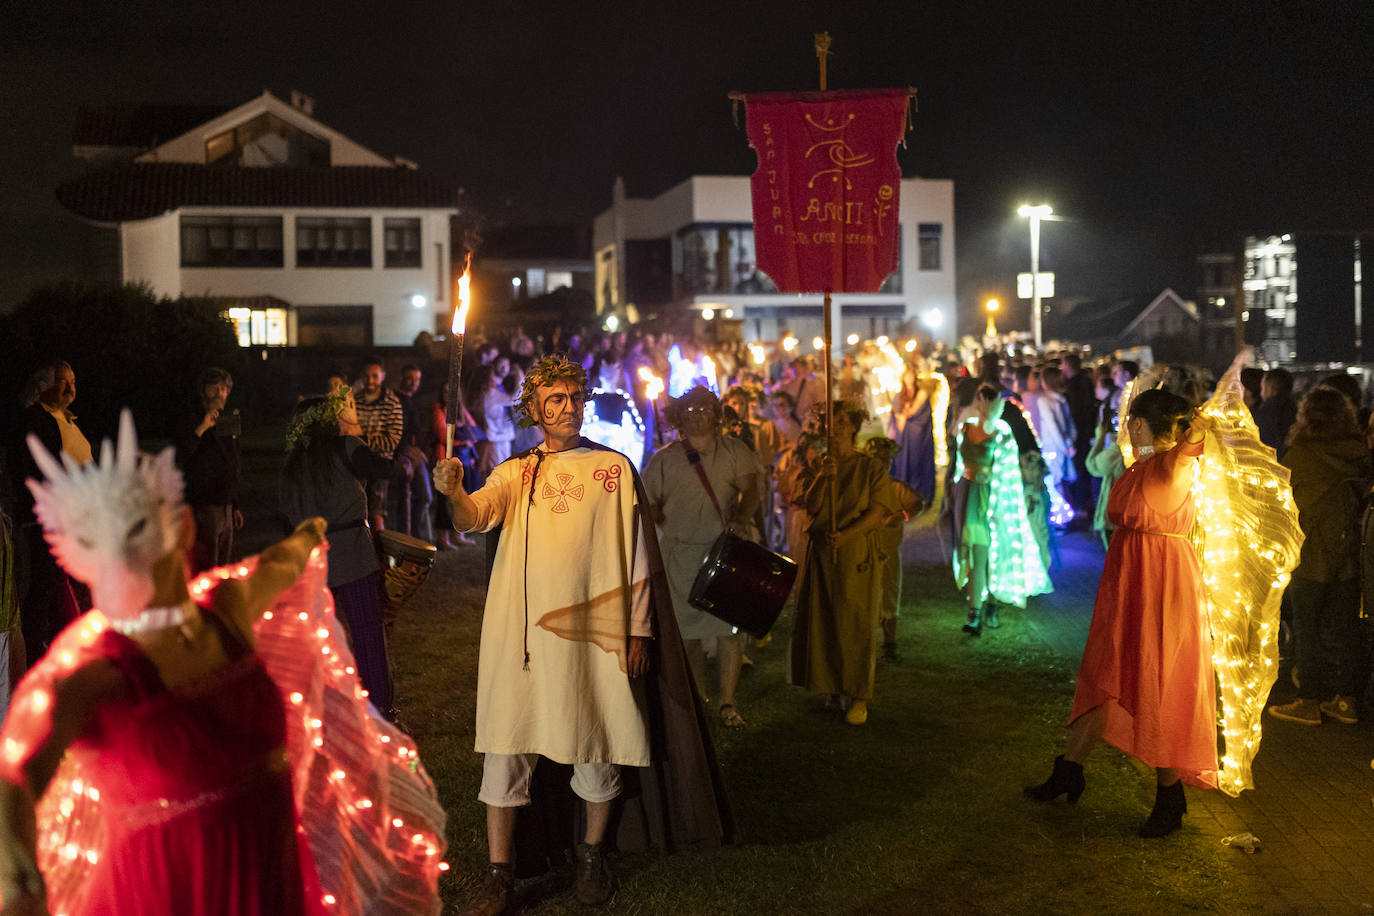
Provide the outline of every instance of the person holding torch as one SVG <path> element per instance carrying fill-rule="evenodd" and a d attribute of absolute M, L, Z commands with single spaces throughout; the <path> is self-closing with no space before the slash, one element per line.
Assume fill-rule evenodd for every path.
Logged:
<path fill-rule="evenodd" d="M 603 853 L 613 809 L 627 782 L 655 786 L 655 791 L 630 792 L 616 820 L 618 849 L 644 848 L 651 838 L 668 838 L 672 844 L 717 845 L 729 834 L 729 815 L 678 629 L 644 489 L 629 458 L 580 436 L 588 389 L 584 369 L 561 354 L 534 363 L 525 378 L 518 404 L 522 424 L 540 426 L 546 441 L 497 465 L 482 487 L 470 495 L 462 489 L 462 464 L 450 458 L 433 471 L 436 489 L 448 497 L 454 528 L 465 532 L 501 529 L 484 612 L 477 686 L 476 749 L 485 755 L 479 800 L 486 804 L 490 864 L 487 879 L 469 912 L 498 913 L 508 906 L 513 896 L 516 811 L 531 803 L 531 780 L 550 768 L 535 768 L 539 757 L 572 766 L 571 784 L 552 789 L 575 794 L 586 804 L 585 828 L 576 839 L 576 900 L 587 905 L 604 905 L 614 893 Z"/>

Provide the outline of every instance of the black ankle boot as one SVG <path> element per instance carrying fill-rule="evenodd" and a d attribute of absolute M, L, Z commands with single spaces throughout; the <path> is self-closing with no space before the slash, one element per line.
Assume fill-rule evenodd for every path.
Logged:
<path fill-rule="evenodd" d="M 996 629 L 1000 627 L 999 611 L 999 607 L 995 599 L 989 599 L 985 604 L 983 610 L 983 619 L 986 626 L 991 629 Z"/>
<path fill-rule="evenodd" d="M 1170 786 L 1157 785 L 1157 794 L 1154 806 L 1147 820 L 1139 830 L 1139 836 L 1147 838 L 1160 838 L 1180 828 L 1182 816 L 1186 811 L 1186 799 L 1182 783 L 1180 779 Z"/>
<path fill-rule="evenodd" d="M 973 608 L 969 610 L 966 624 L 962 626 L 963 631 L 974 636 L 980 636 L 982 627 L 982 607 L 977 608 Z"/>
<path fill-rule="evenodd" d="M 1022 792 L 1027 798 L 1044 802 L 1051 801 L 1064 794 L 1070 804 L 1076 803 L 1086 786 L 1081 764 L 1066 760 L 1061 754 L 1055 758 L 1053 771 L 1048 780 L 1037 786 L 1026 787 Z"/>

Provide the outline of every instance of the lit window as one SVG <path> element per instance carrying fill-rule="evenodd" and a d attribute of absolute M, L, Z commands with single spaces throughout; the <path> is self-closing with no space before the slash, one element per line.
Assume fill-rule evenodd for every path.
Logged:
<path fill-rule="evenodd" d="M 239 346 L 244 348 L 252 345 L 250 328 L 251 316 L 251 310 L 247 308 L 235 307 L 227 310 L 227 317 L 233 325 Z"/>
<path fill-rule="evenodd" d="M 245 307 L 231 307 L 226 311 L 225 316 L 233 326 L 239 347 L 262 346 L 286 346 L 288 342 L 287 337 L 287 314 L 285 309 L 278 308 L 252 309 Z"/>
<path fill-rule="evenodd" d="M 529 268 L 527 272 L 527 295 L 531 297 L 542 296 L 546 291 L 546 271 L 542 268 Z"/>

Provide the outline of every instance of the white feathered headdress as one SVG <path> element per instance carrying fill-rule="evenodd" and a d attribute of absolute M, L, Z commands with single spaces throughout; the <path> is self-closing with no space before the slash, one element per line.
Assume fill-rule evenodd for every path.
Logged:
<path fill-rule="evenodd" d="M 171 446 L 155 457 L 139 454 L 132 414 L 126 409 L 121 412 L 117 447 L 107 439 L 102 442 L 99 461 L 80 466 L 63 453 L 60 464 L 32 434 L 27 443 L 46 481 L 27 480 L 35 501 L 35 510 L 55 557 L 68 573 L 91 586 L 94 605 L 109 617 L 137 616 L 146 606 L 153 594 L 152 565 L 176 545 L 184 482 L 175 464 Z"/>

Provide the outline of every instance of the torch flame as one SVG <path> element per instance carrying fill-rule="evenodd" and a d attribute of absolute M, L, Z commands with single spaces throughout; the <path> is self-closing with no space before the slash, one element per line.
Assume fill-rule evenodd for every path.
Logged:
<path fill-rule="evenodd" d="M 458 306 L 455 310 L 452 326 L 452 333 L 461 335 L 465 333 L 466 320 L 470 304 L 470 275 L 471 251 L 468 251 L 465 257 L 464 271 L 458 280 L 457 287 Z"/>
<path fill-rule="evenodd" d="M 646 398 L 650 401 L 656 401 L 663 391 L 664 387 L 662 380 L 655 375 L 646 367 L 639 367 L 638 372 L 639 378 L 646 383 Z"/>

